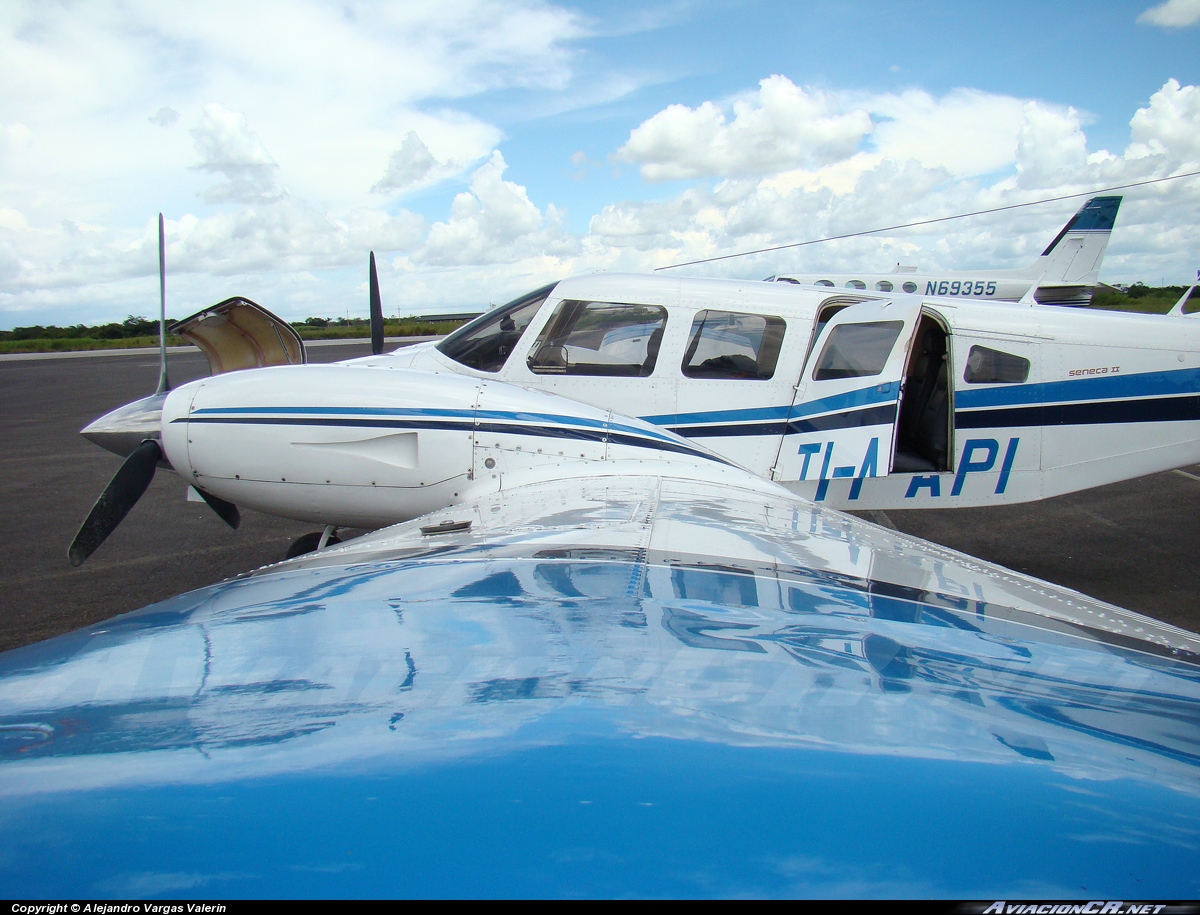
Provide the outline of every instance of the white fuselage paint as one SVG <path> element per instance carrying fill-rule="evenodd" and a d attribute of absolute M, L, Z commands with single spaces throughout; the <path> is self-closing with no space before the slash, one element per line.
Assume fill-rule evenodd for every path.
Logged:
<path fill-rule="evenodd" d="M 553 289 L 497 371 L 485 373 L 454 361 L 429 344 L 336 365 L 277 367 L 220 375 L 186 385 L 171 394 L 163 411 L 163 440 L 170 462 L 190 483 L 245 507 L 316 522 L 371 527 L 404 520 L 504 485 L 505 475 L 527 475 L 556 464 L 688 455 L 701 467 L 720 456 L 807 498 L 835 508 L 876 509 L 968 506 L 1029 501 L 1200 462 L 1200 324 L 1191 318 L 1125 314 L 920 296 L 888 295 L 776 283 L 602 274 L 565 280 Z M 661 306 L 667 314 L 654 370 L 644 377 L 534 373 L 528 363 L 537 341 L 564 300 Z M 947 345 L 947 446 L 943 469 L 897 470 L 899 400 L 920 328 L 940 327 Z M 787 325 L 774 374 L 766 379 L 685 377 L 682 369 L 695 316 L 706 309 L 779 318 Z M 898 322 L 903 326 L 881 372 L 864 377 L 815 379 L 818 361 L 835 328 L 869 322 Z M 1028 360 L 1028 376 L 1019 383 L 968 383 L 963 376 L 973 346 Z M 817 317 L 829 304 L 850 304 L 818 330 Z"/>

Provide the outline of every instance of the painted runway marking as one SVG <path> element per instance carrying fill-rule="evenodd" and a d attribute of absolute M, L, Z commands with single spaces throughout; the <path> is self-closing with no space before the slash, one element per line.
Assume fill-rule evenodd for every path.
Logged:
<path fill-rule="evenodd" d="M 1200 482 L 1200 476 L 1191 473 L 1180 469 L 1175 469 L 1174 472 L 1175 473 L 1195 481 Z"/>

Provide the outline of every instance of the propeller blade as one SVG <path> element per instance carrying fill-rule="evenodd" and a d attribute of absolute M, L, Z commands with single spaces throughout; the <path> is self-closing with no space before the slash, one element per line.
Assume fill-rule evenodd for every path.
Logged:
<path fill-rule="evenodd" d="M 384 337 L 384 331 L 382 309 L 378 278 L 374 253 L 370 252 L 370 318 L 372 354 L 377 355 L 383 353 Z"/>
<path fill-rule="evenodd" d="M 165 307 L 165 235 L 163 214 L 160 212 L 158 221 L 159 239 L 160 297 L 160 321 L 159 325 L 160 347 L 160 377 L 156 393 L 163 393 L 170 390 L 171 386 L 167 374 L 166 346 Z"/>
<path fill-rule="evenodd" d="M 236 530 L 240 524 L 240 513 L 237 506 L 196 487 L 194 487 L 208 505 L 213 509 L 216 514 L 232 528 Z"/>
<path fill-rule="evenodd" d="M 144 492 L 153 478 L 157 464 L 164 454 L 157 441 L 147 440 L 131 452 L 98 499 L 80 528 L 68 551 L 68 556 L 73 566 L 79 566 L 97 549 L 118 525 Z"/>

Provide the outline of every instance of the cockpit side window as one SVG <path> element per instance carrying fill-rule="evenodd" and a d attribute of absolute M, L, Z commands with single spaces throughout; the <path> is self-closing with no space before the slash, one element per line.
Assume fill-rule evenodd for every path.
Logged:
<path fill-rule="evenodd" d="M 706 310 L 695 315 L 682 365 L 683 375 L 692 378 L 725 379 L 770 379 L 774 373 L 786 328 L 785 322 L 779 317 Z"/>
<path fill-rule="evenodd" d="M 964 373 L 964 381 L 975 384 L 986 383 L 998 383 L 1009 384 L 1024 383 L 1028 378 L 1031 365 L 1030 360 L 1016 355 L 976 345 L 970 348 Z"/>
<path fill-rule="evenodd" d="M 562 302 L 535 343 L 528 361 L 529 370 L 537 374 L 551 374 L 637 377 L 650 375 L 655 367 L 667 316 L 665 307 L 652 305 L 567 300 Z"/>
<path fill-rule="evenodd" d="M 487 313 L 461 327 L 438 344 L 437 349 L 450 358 L 468 367 L 487 372 L 499 372 L 529 324 L 556 284 L 548 285 Z"/>
<path fill-rule="evenodd" d="M 817 381 L 878 375 L 882 371 L 903 326 L 903 321 L 885 321 L 842 325 L 834 327 L 825 344 L 812 377 Z"/>

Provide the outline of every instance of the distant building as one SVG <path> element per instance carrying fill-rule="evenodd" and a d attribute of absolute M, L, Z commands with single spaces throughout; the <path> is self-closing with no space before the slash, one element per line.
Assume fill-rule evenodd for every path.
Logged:
<path fill-rule="evenodd" d="M 404 320 L 408 320 L 433 322 L 446 321 L 460 321 L 464 322 L 472 320 L 480 316 L 483 312 L 466 312 L 466 313 L 432 314 L 412 316 Z"/>

